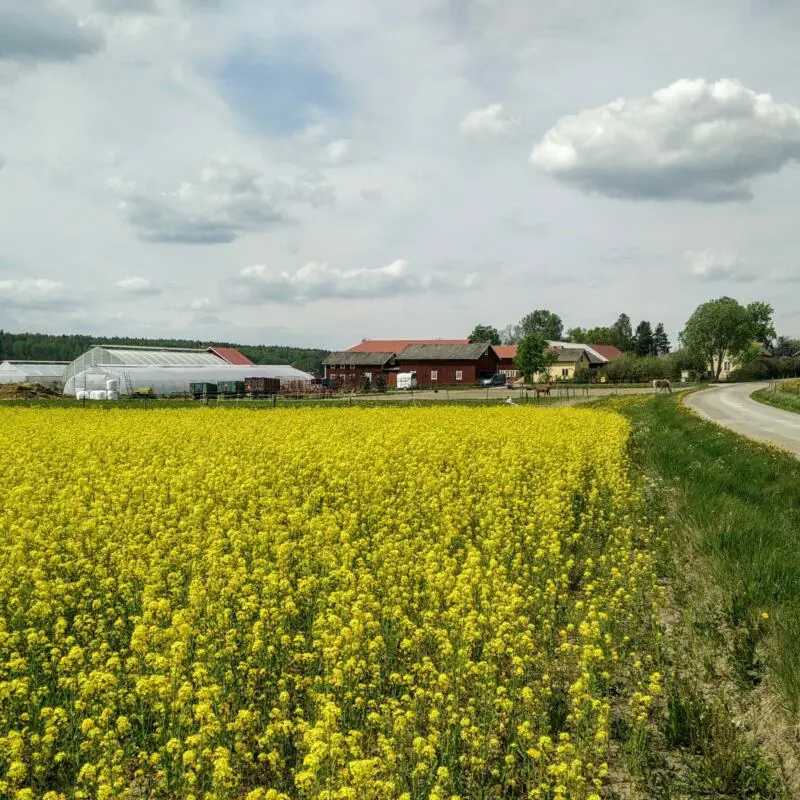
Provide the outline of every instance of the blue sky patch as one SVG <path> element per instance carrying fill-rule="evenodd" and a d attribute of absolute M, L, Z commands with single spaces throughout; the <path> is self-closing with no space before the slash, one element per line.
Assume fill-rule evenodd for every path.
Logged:
<path fill-rule="evenodd" d="M 302 46 L 285 46 L 260 53 L 250 52 L 234 54 L 223 67 L 219 76 L 223 96 L 233 109 L 259 130 L 275 135 L 291 135 L 323 117 L 335 115 L 345 107 L 345 90 L 341 79 L 312 58 L 308 58 Z"/>

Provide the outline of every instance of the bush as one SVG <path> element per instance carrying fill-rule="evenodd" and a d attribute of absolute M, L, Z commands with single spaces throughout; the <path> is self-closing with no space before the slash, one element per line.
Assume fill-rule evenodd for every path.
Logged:
<path fill-rule="evenodd" d="M 728 380 L 736 382 L 759 380 L 767 380 L 800 376 L 800 358 L 780 357 L 776 358 L 760 358 L 747 362 L 732 372 Z"/>

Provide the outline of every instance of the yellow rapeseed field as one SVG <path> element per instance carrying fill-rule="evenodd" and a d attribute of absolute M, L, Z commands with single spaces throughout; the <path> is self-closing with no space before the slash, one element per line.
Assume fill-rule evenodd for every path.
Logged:
<path fill-rule="evenodd" d="M 645 725 L 661 683 L 643 644 L 657 598 L 651 543 L 656 533 L 642 525 L 626 470 L 627 423 L 617 415 L 594 410 L 439 408 L 241 411 L 211 410 L 0 409 L 0 798 L 202 798 L 386 800 L 501 798 L 598 799 L 608 778 L 610 717 L 620 714 L 629 726 Z"/>

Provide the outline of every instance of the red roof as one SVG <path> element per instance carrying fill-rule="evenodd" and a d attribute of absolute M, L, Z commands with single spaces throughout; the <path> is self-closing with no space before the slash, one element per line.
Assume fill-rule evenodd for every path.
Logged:
<path fill-rule="evenodd" d="M 235 348 L 223 347 L 212 347 L 208 350 L 222 359 L 231 365 L 244 366 L 253 365 L 253 362 Z"/>
<path fill-rule="evenodd" d="M 609 361 L 613 361 L 625 355 L 616 347 L 612 345 L 607 345 L 589 344 L 588 346 L 595 350 L 598 353 Z"/>
<path fill-rule="evenodd" d="M 516 357 L 518 349 L 517 345 L 493 345 L 493 348 L 501 360 L 512 360 Z"/>
<path fill-rule="evenodd" d="M 469 344 L 469 339 L 424 339 L 390 340 L 367 339 L 348 349 L 346 352 L 387 352 L 398 353 L 403 350 L 406 346 L 413 345 L 462 345 Z"/>

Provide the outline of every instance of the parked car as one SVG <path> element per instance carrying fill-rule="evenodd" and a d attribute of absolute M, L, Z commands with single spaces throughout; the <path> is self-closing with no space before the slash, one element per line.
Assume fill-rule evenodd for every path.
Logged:
<path fill-rule="evenodd" d="M 507 384 L 507 377 L 501 373 L 497 373 L 492 376 L 480 379 L 479 385 L 483 387 L 495 387 L 500 386 L 505 387 Z"/>

